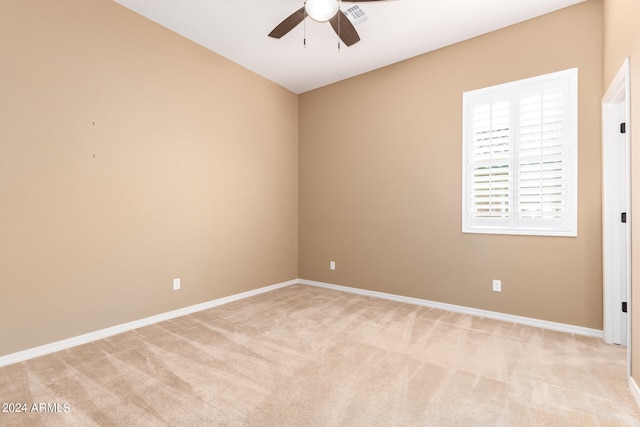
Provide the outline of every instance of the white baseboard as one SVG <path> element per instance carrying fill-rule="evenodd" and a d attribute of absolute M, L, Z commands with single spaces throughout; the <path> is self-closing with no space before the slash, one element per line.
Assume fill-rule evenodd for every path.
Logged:
<path fill-rule="evenodd" d="M 629 386 L 632 394 L 635 399 L 635 400 L 639 407 L 640 407 L 640 389 L 638 385 L 633 378 L 634 377 L 629 377 Z"/>
<path fill-rule="evenodd" d="M 302 279 L 296 279 L 280 283 L 190 306 L 153 316 L 100 330 L 10 354 L 0 357 L 0 367 L 6 366 L 108 337 L 135 329 L 236 301 L 298 283 L 306 285 L 322 287 L 330 289 L 375 297 L 449 311 L 525 325 L 591 337 L 603 338 L 603 331 L 570 325 L 490 311 L 386 293 Z M 640 405 L 640 391 L 631 378 L 629 384 L 635 386 L 634 394 Z"/>
<path fill-rule="evenodd" d="M 135 329 L 186 315 L 218 306 L 253 296 L 298 283 L 298 279 L 280 283 L 237 294 L 190 306 L 153 316 L 96 331 L 18 352 L 10 354 L 0 357 L 0 367 L 9 365 L 73 347 L 84 344 Z"/>
<path fill-rule="evenodd" d="M 314 286 L 386 299 L 401 302 L 449 311 L 499 320 L 519 324 L 568 333 L 579 335 L 599 338 L 603 339 L 603 331 L 595 329 L 525 317 L 490 311 L 445 303 L 415 298 L 380 292 L 366 290 L 344 286 L 308 280 L 300 279 L 298 283 Z"/>

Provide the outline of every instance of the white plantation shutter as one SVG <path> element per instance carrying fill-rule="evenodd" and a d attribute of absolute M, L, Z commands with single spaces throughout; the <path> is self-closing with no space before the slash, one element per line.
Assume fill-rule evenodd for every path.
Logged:
<path fill-rule="evenodd" d="M 567 136 L 565 130 L 569 126 L 567 110 L 567 95 L 562 87 L 548 89 L 535 87 L 533 91 L 523 95 L 520 104 L 520 130 L 518 164 L 517 197 L 519 219 L 561 220 L 567 212 L 564 197 L 568 190 L 566 183 L 567 170 Z"/>
<path fill-rule="evenodd" d="M 508 100 L 501 100 L 494 102 L 485 102 L 472 109 L 472 157 L 470 165 L 471 177 L 471 212 L 474 219 L 491 218 L 495 224 L 501 219 L 500 223 L 506 223 L 505 220 L 509 218 L 511 203 L 511 187 L 510 183 L 511 159 L 510 105 Z"/>
<path fill-rule="evenodd" d="M 463 232 L 469 232 L 576 236 L 577 225 L 577 163 L 577 70 L 574 69 L 535 78 L 465 93 L 463 99 L 464 106 L 463 181 Z"/>

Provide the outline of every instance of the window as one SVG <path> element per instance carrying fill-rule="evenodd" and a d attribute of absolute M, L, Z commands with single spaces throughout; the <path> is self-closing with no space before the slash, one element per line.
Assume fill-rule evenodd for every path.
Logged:
<path fill-rule="evenodd" d="M 478 233 L 577 236 L 577 68 L 514 82 L 463 93 L 463 232 Z"/>

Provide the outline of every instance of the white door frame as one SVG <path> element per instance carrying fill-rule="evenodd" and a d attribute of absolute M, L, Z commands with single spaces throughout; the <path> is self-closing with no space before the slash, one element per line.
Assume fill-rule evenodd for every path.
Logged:
<path fill-rule="evenodd" d="M 630 152 L 630 122 L 629 59 L 627 57 L 602 99 L 602 123 L 603 189 L 603 308 L 604 338 L 606 342 L 630 346 L 630 322 L 631 308 L 629 303 L 627 316 L 621 313 L 621 304 L 630 296 L 631 272 Z M 626 212 L 628 224 L 622 224 L 620 218 L 621 212 Z M 621 134 L 620 123 L 626 123 L 626 133 Z"/>

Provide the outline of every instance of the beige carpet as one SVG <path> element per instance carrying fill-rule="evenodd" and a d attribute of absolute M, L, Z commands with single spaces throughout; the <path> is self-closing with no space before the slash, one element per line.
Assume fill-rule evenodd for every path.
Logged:
<path fill-rule="evenodd" d="M 569 426 L 640 426 L 640 412 L 630 393 L 625 378 L 626 351 L 598 340 L 303 285 L 296 285 L 0 369 L 0 403 L 26 403 L 27 413 L 0 413 L 0 425 L 91 426 Z M 31 412 L 33 403 L 44 412 Z"/>

